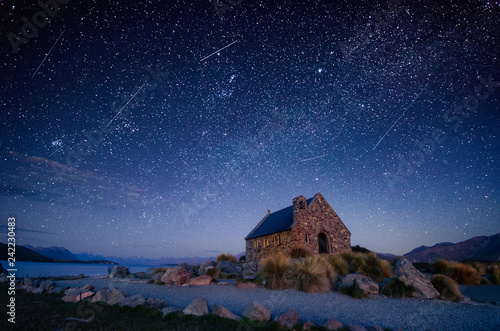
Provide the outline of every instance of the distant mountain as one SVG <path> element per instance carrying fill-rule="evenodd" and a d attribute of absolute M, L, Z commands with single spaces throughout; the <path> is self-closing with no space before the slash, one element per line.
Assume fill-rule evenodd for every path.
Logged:
<path fill-rule="evenodd" d="M 34 247 L 30 245 L 25 245 L 23 246 L 34 251 L 44 256 L 56 259 L 73 260 L 79 260 L 74 254 L 65 248 L 63 247 L 56 247 L 54 246 L 45 248 L 43 247 Z"/>
<path fill-rule="evenodd" d="M 42 255 L 28 248 L 21 246 L 16 246 L 15 255 L 16 261 L 21 261 L 44 262 L 54 262 L 53 259 Z M 6 244 L 0 243 L 0 260 L 6 260 L 9 258 L 8 253 L 8 245 Z"/>
<path fill-rule="evenodd" d="M 392 261 L 393 259 L 398 257 L 398 256 L 393 254 L 387 253 L 375 253 L 378 258 L 384 260 Z"/>
<path fill-rule="evenodd" d="M 500 233 L 490 236 L 478 236 L 455 244 L 451 243 L 445 243 L 437 244 L 431 247 L 421 246 L 405 254 L 404 257 L 414 263 L 421 262 L 431 263 L 438 259 L 452 260 L 461 261 L 467 259 L 483 261 L 500 261 Z"/>
<path fill-rule="evenodd" d="M 169 264 L 177 264 L 186 263 L 195 265 L 200 264 L 206 261 L 210 257 L 164 257 L 155 259 L 138 256 L 123 258 L 124 257 L 107 256 L 85 252 L 80 253 L 74 255 L 82 260 L 111 260 L 118 263 L 122 265 L 148 265 L 155 266 Z"/>

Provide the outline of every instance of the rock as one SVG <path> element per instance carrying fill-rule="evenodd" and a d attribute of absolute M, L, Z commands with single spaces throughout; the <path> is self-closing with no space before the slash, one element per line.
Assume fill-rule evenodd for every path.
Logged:
<path fill-rule="evenodd" d="M 33 287 L 33 282 L 30 278 L 26 277 L 25 277 L 22 282 L 21 284 L 21 288 L 24 289 L 26 289 L 28 287 Z"/>
<path fill-rule="evenodd" d="M 64 291 L 64 295 L 67 295 L 76 291 L 78 291 L 78 288 L 66 288 Z"/>
<path fill-rule="evenodd" d="M 85 291 L 76 290 L 78 291 L 74 291 L 62 297 L 62 300 L 65 302 L 79 302 L 85 299 L 94 295 L 94 292 L 90 291 Z"/>
<path fill-rule="evenodd" d="M 0 275 L 0 283 L 4 283 L 9 282 L 9 278 L 8 280 L 7 275 L 8 274 L 2 273 Z"/>
<path fill-rule="evenodd" d="M 107 302 L 109 305 L 113 305 L 118 303 L 122 301 L 127 295 L 122 289 L 114 287 L 110 292 Z"/>
<path fill-rule="evenodd" d="M 207 260 L 199 267 L 198 272 L 199 275 L 204 275 L 208 267 L 214 267 L 218 264 L 217 263 L 211 260 Z"/>
<path fill-rule="evenodd" d="M 198 274 L 199 267 L 195 265 L 188 265 L 184 267 L 189 273 L 194 274 L 192 275 Z"/>
<path fill-rule="evenodd" d="M 157 284 L 162 284 L 161 279 L 164 274 L 164 272 L 160 272 L 155 274 L 151 277 L 151 281 L 152 280 Z"/>
<path fill-rule="evenodd" d="M 162 314 L 163 312 L 163 316 L 164 316 L 171 313 L 176 312 L 181 312 L 183 311 L 179 308 L 173 307 L 168 307 L 161 309 Z"/>
<path fill-rule="evenodd" d="M 215 303 L 213 310 L 213 314 L 218 316 L 230 319 L 236 320 L 240 320 L 240 317 L 234 314 L 224 307 L 220 305 L 216 304 Z"/>
<path fill-rule="evenodd" d="M 241 283 L 237 283 L 236 287 L 239 289 L 249 289 L 261 287 L 257 284 L 252 282 L 239 282 Z"/>
<path fill-rule="evenodd" d="M 377 325 L 372 325 L 372 327 L 371 325 L 369 329 L 368 327 L 368 331 L 384 331 L 384 330 L 381 326 Z"/>
<path fill-rule="evenodd" d="M 281 325 L 279 326 L 285 327 L 289 329 L 292 329 L 300 320 L 297 311 L 290 309 L 289 308 L 286 312 L 275 317 L 274 321 Z"/>
<path fill-rule="evenodd" d="M 257 262 L 248 262 L 243 265 L 243 271 L 242 273 L 243 279 L 248 280 L 256 279 L 257 277 L 257 273 L 258 267 Z"/>
<path fill-rule="evenodd" d="M 158 273 L 163 271 L 164 270 L 160 267 L 152 267 L 150 268 L 149 268 L 144 272 L 146 277 L 149 278 L 150 278 L 154 275 Z"/>
<path fill-rule="evenodd" d="M 146 300 L 144 305 L 147 307 L 154 308 L 160 310 L 168 305 L 162 300 L 160 299 L 150 298 L 146 299 Z"/>
<path fill-rule="evenodd" d="M 168 268 L 167 269 L 161 278 L 160 281 L 166 284 L 167 285 L 174 285 L 178 286 L 184 284 L 188 279 L 192 277 L 192 274 L 188 273 L 186 269 L 184 267 L 176 266 L 178 267 Z"/>
<path fill-rule="evenodd" d="M 307 330 L 312 329 L 310 328 L 317 326 L 311 321 L 310 320 L 306 321 L 303 325 L 303 330 Z"/>
<path fill-rule="evenodd" d="M 199 298 L 194 299 L 183 311 L 184 314 L 189 315 L 201 316 L 209 313 L 208 305 L 207 301 L 203 298 L 199 297 Z"/>
<path fill-rule="evenodd" d="M 222 281 L 218 283 L 218 285 L 222 286 L 226 286 L 230 284 L 229 283 L 224 281 Z"/>
<path fill-rule="evenodd" d="M 45 290 L 41 287 L 36 287 L 38 288 L 34 288 L 31 292 L 31 293 L 36 294 L 42 294 L 44 291 Z"/>
<path fill-rule="evenodd" d="M 133 296 L 123 298 L 119 303 L 120 306 L 123 306 L 136 307 L 145 303 L 145 299 L 143 298 L 142 294 L 138 294 Z"/>
<path fill-rule="evenodd" d="M 91 284 L 89 283 L 85 285 L 81 287 L 80 286 L 80 290 L 85 291 L 92 291 L 96 288 Z"/>
<path fill-rule="evenodd" d="M 219 267 L 220 272 L 224 272 L 228 274 L 228 275 L 233 274 L 237 274 L 238 272 L 238 270 L 235 264 L 229 261 L 219 261 L 217 264 L 218 269 Z"/>
<path fill-rule="evenodd" d="M 195 285 L 193 286 L 202 285 L 209 285 L 212 280 L 212 277 L 206 275 L 202 275 L 195 278 L 191 278 L 189 281 L 189 285 Z"/>
<path fill-rule="evenodd" d="M 343 324 L 340 322 L 334 319 L 329 319 L 322 325 L 328 330 L 335 330 L 343 328 Z"/>
<path fill-rule="evenodd" d="M 270 321 L 271 317 L 270 309 L 256 302 L 254 302 L 249 305 L 246 308 L 242 314 L 242 317 L 246 317 L 252 320 L 259 320 L 263 321 L 268 322 Z"/>
<path fill-rule="evenodd" d="M 54 281 L 50 280 L 46 280 L 42 282 L 41 281 L 40 288 L 41 288 L 46 291 L 50 291 L 49 290 L 56 287 L 56 285 Z"/>
<path fill-rule="evenodd" d="M 127 267 L 121 266 L 115 266 L 112 270 L 110 274 L 109 273 L 109 278 L 124 278 L 129 274 L 129 270 Z"/>
<path fill-rule="evenodd" d="M 349 287 L 353 285 L 355 279 L 359 286 L 364 292 L 365 294 L 374 295 L 378 295 L 379 291 L 379 285 L 376 283 L 371 279 L 363 275 L 357 273 L 353 274 L 349 274 L 342 279 L 341 283 L 341 287 Z"/>
<path fill-rule="evenodd" d="M 50 294 L 54 293 L 58 294 L 64 291 L 64 288 L 60 287 L 56 287 L 51 289 L 47 292 Z"/>
<path fill-rule="evenodd" d="M 367 329 L 362 326 L 358 325 L 351 324 L 347 324 L 346 327 L 348 330 L 353 331 L 368 331 Z"/>
<path fill-rule="evenodd" d="M 91 301 L 92 303 L 99 302 L 107 302 L 111 293 L 109 289 L 107 287 L 103 287 L 103 288 L 96 292 L 96 293 L 94 296 Z"/>
<path fill-rule="evenodd" d="M 428 279 L 419 271 L 415 268 L 411 262 L 406 259 L 399 259 L 396 264 L 394 272 L 394 276 L 403 281 L 407 286 L 413 285 L 417 290 L 414 296 L 423 298 L 432 299 L 438 298 L 440 294 L 432 285 Z"/>
<path fill-rule="evenodd" d="M 35 287 L 39 287 L 42 281 L 40 279 L 36 279 L 32 282 L 31 287 L 32 285 L 35 289 Z"/>

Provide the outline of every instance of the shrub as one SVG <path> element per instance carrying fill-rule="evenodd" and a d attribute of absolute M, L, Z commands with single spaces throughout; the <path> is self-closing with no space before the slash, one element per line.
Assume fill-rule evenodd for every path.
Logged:
<path fill-rule="evenodd" d="M 239 258 L 239 262 L 243 262 L 246 261 L 246 256 L 244 255 Z"/>
<path fill-rule="evenodd" d="M 205 275 L 207 275 L 215 279 L 218 279 L 220 275 L 220 269 L 217 267 L 213 267 L 211 268 L 207 268 L 205 272 Z"/>
<path fill-rule="evenodd" d="M 462 285 L 475 285 L 479 284 L 480 280 L 479 276 L 477 273 L 475 268 L 469 265 L 457 262 L 450 262 L 449 267 L 448 276 L 450 277 Z"/>
<path fill-rule="evenodd" d="M 341 292 L 342 293 L 350 296 L 356 299 L 366 298 L 366 295 L 362 289 L 359 286 L 356 279 L 355 279 L 353 283 L 350 287 L 342 287 L 340 288 Z"/>
<path fill-rule="evenodd" d="M 307 258 L 293 261 L 291 267 L 291 280 L 294 287 L 301 291 L 312 293 L 320 292 L 324 293 L 330 291 L 330 281 L 327 275 L 327 269 L 326 264 L 322 262 L 318 256 L 308 257 Z"/>
<path fill-rule="evenodd" d="M 491 283 L 495 285 L 500 285 L 500 270 L 499 270 L 496 268 L 491 268 L 489 272 L 490 272 L 491 276 Z"/>
<path fill-rule="evenodd" d="M 406 285 L 403 281 L 395 277 L 393 277 L 390 281 L 381 288 L 381 293 L 387 296 L 398 298 L 400 298 L 411 297 L 414 292 L 416 291 L 415 287 Z"/>
<path fill-rule="evenodd" d="M 431 280 L 432 285 L 437 289 L 442 296 L 449 300 L 456 302 L 460 301 L 462 296 L 458 287 L 458 284 L 451 278 L 445 275 L 435 275 Z"/>
<path fill-rule="evenodd" d="M 353 273 L 357 272 L 361 268 L 364 263 L 364 261 L 361 253 L 357 253 L 350 251 L 345 251 L 340 254 L 343 259 L 347 262 L 348 266 L 348 273 Z"/>
<path fill-rule="evenodd" d="M 441 259 L 437 259 L 432 266 L 434 273 L 441 274 L 448 274 L 450 267 L 449 263 L 446 261 Z"/>
<path fill-rule="evenodd" d="M 335 254 L 333 255 L 329 255 L 328 258 L 330 265 L 333 267 L 337 274 L 344 276 L 348 274 L 349 272 L 349 267 L 348 263 L 344 260 L 340 254 Z"/>
<path fill-rule="evenodd" d="M 216 262 L 224 261 L 228 261 L 234 263 L 238 262 L 237 261 L 236 257 L 233 255 L 229 253 L 225 254 L 221 254 L 216 258 Z"/>
<path fill-rule="evenodd" d="M 358 245 L 354 246 L 351 247 L 351 248 L 353 252 L 360 253 L 371 253 L 371 251 L 365 248 Z"/>
<path fill-rule="evenodd" d="M 269 256 L 265 258 L 260 262 L 262 266 L 262 272 L 263 276 L 266 281 L 266 286 L 271 289 L 286 289 L 290 284 L 290 257 L 283 254 L 284 253 L 279 252 L 278 254 Z"/>
<path fill-rule="evenodd" d="M 307 249 L 303 247 L 297 246 L 295 247 L 294 247 L 290 250 L 289 254 L 292 259 L 296 259 L 309 257 L 312 256 L 311 252 Z"/>

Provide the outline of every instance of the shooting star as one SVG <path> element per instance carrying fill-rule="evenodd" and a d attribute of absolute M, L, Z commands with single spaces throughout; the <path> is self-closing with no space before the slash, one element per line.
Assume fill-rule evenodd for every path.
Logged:
<path fill-rule="evenodd" d="M 32 78 L 34 77 L 49 55 L 60 39 L 64 33 L 66 29 L 64 29 L 51 48 L 36 70 L 31 77 Z"/>
<path fill-rule="evenodd" d="M 239 41 L 240 40 L 237 40 L 233 42 L 214 52 L 200 60 L 200 62 L 210 57 L 224 49 L 228 47 L 229 47 L 235 43 Z"/>
<path fill-rule="evenodd" d="M 304 162 L 319 158 L 325 157 L 326 156 L 331 154 L 325 154 L 323 155 L 322 155 L 306 159 L 300 161 L 300 162 Z"/>
<path fill-rule="evenodd" d="M 399 117 L 387 131 L 373 148 L 372 151 L 377 147 L 390 131 L 402 117 L 406 112 L 413 104 L 419 97 L 427 87 L 429 83 L 428 82 L 425 86 L 416 97 L 404 111 Z"/>
<path fill-rule="evenodd" d="M 123 110 L 135 97 L 140 90 L 145 86 L 146 82 L 131 96 L 131 97 L 127 102 L 119 111 L 110 121 L 106 126 L 106 128 L 109 127 L 114 120 L 121 114 Z"/>

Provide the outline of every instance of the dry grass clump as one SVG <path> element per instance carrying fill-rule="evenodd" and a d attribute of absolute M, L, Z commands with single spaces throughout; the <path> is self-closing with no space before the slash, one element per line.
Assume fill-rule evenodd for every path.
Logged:
<path fill-rule="evenodd" d="M 307 249 L 303 247 L 297 246 L 295 247 L 293 247 L 289 252 L 289 254 L 292 259 L 296 259 L 309 257 L 312 256 L 312 253 Z"/>
<path fill-rule="evenodd" d="M 485 275 L 487 272 L 487 265 L 486 263 L 472 260 L 463 261 L 464 264 L 469 265 L 475 268 L 477 273 L 480 275 Z"/>
<path fill-rule="evenodd" d="M 489 272 L 491 276 L 491 283 L 494 285 L 500 285 L 500 270 L 497 268 L 491 268 L 489 271 Z"/>
<path fill-rule="evenodd" d="M 236 257 L 233 255 L 229 253 L 225 254 L 221 254 L 216 258 L 216 262 L 224 261 L 228 261 L 234 263 L 238 262 L 237 261 Z"/>
<path fill-rule="evenodd" d="M 266 282 L 267 287 L 271 289 L 285 289 L 289 287 L 290 283 L 290 278 L 291 274 L 290 269 L 290 264 L 291 258 L 283 253 L 279 252 L 278 254 L 272 255 L 267 257 L 260 262 L 262 266 L 262 273 L 264 278 Z"/>
<path fill-rule="evenodd" d="M 462 297 L 462 295 L 458 287 L 458 284 L 451 278 L 445 275 L 439 274 L 441 275 L 435 275 L 431 280 L 432 285 L 436 288 L 443 297 L 451 301 L 459 302 Z"/>
<path fill-rule="evenodd" d="M 348 273 L 353 273 L 358 272 L 365 262 L 361 253 L 357 253 L 350 251 L 345 251 L 340 253 L 340 256 L 347 262 L 348 266 Z"/>
<path fill-rule="evenodd" d="M 375 253 L 371 252 L 366 254 L 358 254 L 363 258 L 364 262 L 359 268 L 360 273 L 370 278 L 376 282 L 381 282 L 385 278 L 384 275 L 383 264 L 381 260 L 376 257 Z"/>
<path fill-rule="evenodd" d="M 450 270 L 450 266 L 448 262 L 442 259 L 438 259 L 432 264 L 432 268 L 434 272 L 434 273 L 441 274 L 448 274 L 449 270 Z"/>
<path fill-rule="evenodd" d="M 348 274 L 349 272 L 349 267 L 348 262 L 344 260 L 340 254 L 333 254 L 328 256 L 328 260 L 331 266 L 332 266 L 338 275 L 344 276 Z"/>
<path fill-rule="evenodd" d="M 322 261 L 320 257 L 316 256 L 298 260 L 294 260 L 291 265 L 291 281 L 294 287 L 301 291 L 312 293 L 320 292 L 323 293 L 330 291 L 331 285 L 328 275 L 327 264 Z"/>
<path fill-rule="evenodd" d="M 207 275 L 215 279 L 218 279 L 220 276 L 220 269 L 217 267 L 213 267 L 211 268 L 207 268 L 205 271 L 205 275 Z"/>
<path fill-rule="evenodd" d="M 387 296 L 398 298 L 400 298 L 411 297 L 416 290 L 414 286 L 409 285 L 411 286 L 406 285 L 403 281 L 395 277 L 393 277 L 390 281 L 381 288 L 381 293 Z"/>
<path fill-rule="evenodd" d="M 384 279 L 385 278 L 392 277 L 394 276 L 393 269 L 392 265 L 391 265 L 390 261 L 386 260 L 381 260 L 381 266 Z"/>
<path fill-rule="evenodd" d="M 480 278 L 476 271 L 476 269 L 472 266 L 457 262 L 449 262 L 450 268 L 448 275 L 460 284 L 463 285 L 476 285 L 480 283 Z"/>
<path fill-rule="evenodd" d="M 320 262 L 324 264 L 326 270 L 326 274 L 332 288 L 333 287 L 334 287 L 338 279 L 338 275 L 336 271 L 329 261 L 329 259 L 330 255 L 326 254 L 322 254 L 318 256 Z"/>

